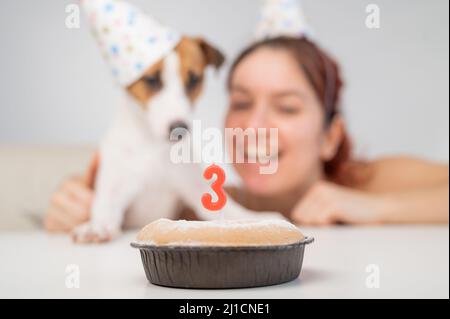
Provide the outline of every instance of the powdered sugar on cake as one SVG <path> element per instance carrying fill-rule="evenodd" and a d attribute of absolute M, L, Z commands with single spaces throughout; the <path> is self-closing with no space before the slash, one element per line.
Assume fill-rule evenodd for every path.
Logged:
<path fill-rule="evenodd" d="M 157 245 L 196 246 L 247 246 L 270 245 L 289 244 L 300 241 L 304 238 L 296 226 L 284 220 L 226 220 L 204 221 L 190 221 L 182 220 L 174 221 L 166 219 L 159 219 L 143 228 L 139 234 L 136 241 L 138 244 Z"/>

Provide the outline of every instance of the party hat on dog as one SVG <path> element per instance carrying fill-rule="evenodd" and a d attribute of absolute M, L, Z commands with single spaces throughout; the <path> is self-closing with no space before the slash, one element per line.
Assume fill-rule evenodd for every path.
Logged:
<path fill-rule="evenodd" d="M 160 60 L 174 48 L 180 42 L 180 35 L 176 32 L 162 25 L 150 17 L 134 6 L 121 0 L 81 0 L 80 3 L 86 14 L 94 35 L 96 39 L 104 57 L 110 66 L 115 77 L 122 86 L 127 87 L 137 80 L 142 76 L 146 69 Z"/>
<path fill-rule="evenodd" d="M 265 3 L 262 8 L 261 13 L 260 20 L 259 20 L 255 35 L 256 40 L 260 40 L 282 36 L 301 37 L 311 37 L 311 30 L 304 16 L 300 0 L 265 0 Z"/>

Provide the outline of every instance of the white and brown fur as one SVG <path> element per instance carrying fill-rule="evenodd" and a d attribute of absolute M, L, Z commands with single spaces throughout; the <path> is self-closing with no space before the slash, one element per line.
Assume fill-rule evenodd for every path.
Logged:
<path fill-rule="evenodd" d="M 114 121 L 100 147 L 100 165 L 95 184 L 95 194 L 90 221 L 76 228 L 73 234 L 74 241 L 83 243 L 108 241 L 119 235 L 123 227 L 141 227 L 157 218 L 174 218 L 180 202 L 194 210 L 199 218 L 205 220 L 216 219 L 218 214 L 206 211 L 201 204 L 201 195 L 209 191 L 207 183 L 203 180 L 201 168 L 198 164 L 173 164 L 169 159 L 170 145 L 169 134 L 172 129 L 178 126 L 186 126 L 190 121 L 194 104 L 202 90 L 205 67 L 209 65 L 219 68 L 225 60 L 220 52 L 203 40 L 184 37 L 172 52 L 148 69 L 140 79 L 128 87 L 125 96 L 125 102 L 119 109 Z M 224 210 L 228 219 L 270 218 L 280 218 L 280 214 L 248 211 L 229 198 Z"/>

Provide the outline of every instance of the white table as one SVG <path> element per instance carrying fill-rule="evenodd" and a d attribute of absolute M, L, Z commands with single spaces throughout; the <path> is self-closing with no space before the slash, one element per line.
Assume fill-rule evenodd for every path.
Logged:
<path fill-rule="evenodd" d="M 300 277 L 289 283 L 275 286 L 247 289 L 215 290 L 194 290 L 160 287 L 148 283 L 144 274 L 138 251 L 130 247 L 129 243 L 135 235 L 134 231 L 109 244 L 89 246 L 75 246 L 66 235 L 49 235 L 43 232 L 19 233 L 0 233 L 0 298 L 20 297 L 95 298 L 111 297 L 118 298 L 333 298 L 426 297 L 449 298 L 449 235 L 448 226 L 409 226 L 375 228 L 334 227 L 330 228 L 303 228 L 303 232 L 316 238 L 316 242 L 306 248 L 303 269 Z M 66 288 L 66 279 L 77 274 L 75 268 L 66 269 L 69 264 L 76 264 L 79 270 L 79 288 Z M 377 282 L 377 271 L 379 271 L 379 288 L 373 287 Z M 365 284 L 369 275 L 370 288 Z M 376 268 L 366 269 L 370 264 Z"/>

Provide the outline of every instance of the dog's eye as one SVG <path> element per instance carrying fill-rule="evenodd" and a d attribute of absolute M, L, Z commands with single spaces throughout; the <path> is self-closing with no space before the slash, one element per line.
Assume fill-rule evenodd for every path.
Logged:
<path fill-rule="evenodd" d="M 146 76 L 145 75 L 144 80 L 147 86 L 153 90 L 157 90 L 161 89 L 162 85 L 162 82 L 159 70 L 158 72 L 152 75 Z"/>
<path fill-rule="evenodd" d="M 201 76 L 198 75 L 191 71 L 189 71 L 188 78 L 186 85 L 186 89 L 188 92 L 192 92 L 200 83 L 202 80 Z"/>

